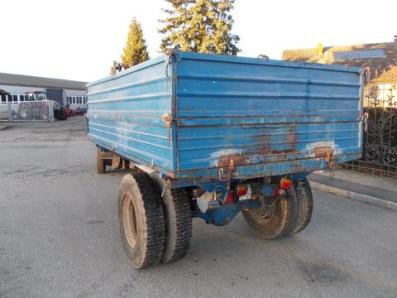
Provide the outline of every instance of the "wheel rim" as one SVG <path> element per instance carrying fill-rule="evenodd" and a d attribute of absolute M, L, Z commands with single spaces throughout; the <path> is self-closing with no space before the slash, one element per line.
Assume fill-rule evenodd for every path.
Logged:
<path fill-rule="evenodd" d="M 276 211 L 277 208 L 281 208 L 279 206 L 280 203 L 279 198 L 276 198 L 274 202 L 269 206 L 264 205 L 258 208 L 252 209 L 252 213 L 251 213 L 256 220 L 257 221 L 262 223 L 263 224 L 269 223 L 269 222 L 277 220 L 279 217 Z"/>
<path fill-rule="evenodd" d="M 255 223 L 261 227 L 261 232 L 263 236 L 268 239 L 271 239 L 279 236 L 282 231 L 285 224 L 287 213 L 286 215 L 287 210 L 286 201 L 281 198 L 277 198 L 274 202 L 272 207 L 268 207 L 266 211 L 261 208 L 261 207 L 254 209 L 249 210 L 251 217 Z"/>
<path fill-rule="evenodd" d="M 137 228 L 138 230 L 137 221 L 137 217 L 135 207 L 131 195 L 127 194 L 124 194 L 123 199 L 123 203 L 122 216 L 124 232 L 126 240 L 130 248 L 134 249 L 137 243 Z"/>

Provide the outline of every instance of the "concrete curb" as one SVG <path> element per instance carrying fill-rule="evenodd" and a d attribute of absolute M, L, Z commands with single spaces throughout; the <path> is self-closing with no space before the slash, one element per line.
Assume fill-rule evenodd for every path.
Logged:
<path fill-rule="evenodd" d="M 330 186 L 316 182 L 310 181 L 311 187 L 317 190 L 334 194 L 345 197 L 349 199 L 358 201 L 369 204 L 388 209 L 392 210 L 397 211 L 397 203 L 386 200 L 379 198 L 363 194 L 357 193 L 342 189 Z"/>

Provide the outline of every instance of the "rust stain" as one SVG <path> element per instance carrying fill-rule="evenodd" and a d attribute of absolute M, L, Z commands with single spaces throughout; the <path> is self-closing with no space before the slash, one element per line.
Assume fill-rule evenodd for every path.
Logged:
<path fill-rule="evenodd" d="M 287 154 L 293 153 L 297 153 L 296 146 L 297 139 L 296 134 L 296 129 L 294 124 L 292 124 L 288 126 L 288 132 L 285 138 L 286 148 L 284 149 L 274 149 L 272 148 L 272 144 L 271 135 L 262 135 L 255 138 L 256 140 L 261 146 L 259 153 L 266 155 L 268 154 L 271 155 L 280 155 L 282 159 L 287 159 Z"/>
<path fill-rule="evenodd" d="M 328 163 L 329 168 L 333 168 L 335 162 L 335 158 L 334 153 L 332 148 L 328 146 L 323 146 L 325 147 L 317 147 L 313 149 L 314 154 L 316 158 L 321 158 L 325 159 Z"/>
<path fill-rule="evenodd" d="M 175 172 L 168 172 L 167 171 L 166 176 L 172 179 L 176 179 L 176 177 Z"/>
<path fill-rule="evenodd" d="M 271 136 L 269 135 L 260 135 L 262 136 L 258 136 L 254 139 L 259 143 L 257 144 L 261 144 L 262 147 L 261 148 L 260 153 L 265 154 L 270 154 L 272 153 L 271 144 Z"/>
<path fill-rule="evenodd" d="M 296 146 L 297 139 L 296 134 L 296 132 L 295 125 L 291 125 L 288 127 L 287 142 L 289 146 L 290 146 L 291 150 L 295 150 Z"/>
<path fill-rule="evenodd" d="M 286 149 L 282 150 L 272 150 L 268 153 L 273 154 L 283 154 L 294 153 L 298 152 L 294 149 Z"/>
<path fill-rule="evenodd" d="M 231 155 L 225 155 L 220 157 L 219 162 L 218 164 L 219 168 L 226 168 L 230 171 L 235 171 L 236 167 L 238 166 L 247 165 L 249 162 L 248 158 L 240 154 L 233 154 Z"/>
<path fill-rule="evenodd" d="M 314 154 L 316 158 L 321 158 L 330 159 L 330 158 L 332 154 L 332 148 L 328 146 L 323 146 L 325 147 L 317 147 L 313 149 Z"/>

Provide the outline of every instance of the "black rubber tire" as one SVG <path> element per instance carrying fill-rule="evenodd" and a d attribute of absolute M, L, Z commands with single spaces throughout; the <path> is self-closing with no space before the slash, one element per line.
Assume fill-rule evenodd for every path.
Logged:
<path fill-rule="evenodd" d="M 106 162 L 105 160 L 101 158 L 101 154 L 100 150 L 97 150 L 96 161 L 96 166 L 98 175 L 99 174 L 104 174 L 106 171 Z"/>
<path fill-rule="evenodd" d="M 274 209 L 275 207 L 274 213 L 270 219 L 264 219 L 257 213 L 257 209 L 243 209 L 242 211 L 244 218 L 251 228 L 260 236 L 265 239 L 273 239 L 278 238 L 287 234 L 292 231 L 296 222 L 297 218 L 297 200 L 294 189 L 287 192 L 286 195 L 280 196 L 275 204 Z"/>
<path fill-rule="evenodd" d="M 63 121 L 67 120 L 67 115 L 64 111 L 56 113 L 55 112 L 54 110 L 54 118 L 58 120 L 59 121 Z"/>
<path fill-rule="evenodd" d="M 164 249 L 165 233 L 165 228 L 163 211 L 161 199 L 156 186 L 150 177 L 144 172 L 137 171 L 124 176 L 120 184 L 119 209 L 119 216 L 121 237 L 123 246 L 128 256 L 130 262 L 135 269 L 142 269 L 157 264 L 160 260 Z"/>
<path fill-rule="evenodd" d="M 298 216 L 294 227 L 288 234 L 290 235 L 295 234 L 305 229 L 311 220 L 313 208 L 313 197 L 310 184 L 307 179 L 302 181 L 296 181 L 295 186 L 298 204 Z"/>
<path fill-rule="evenodd" d="M 287 191 L 287 197 L 290 204 L 290 210 L 289 208 L 290 216 L 290 220 L 287 227 L 286 227 L 284 231 L 284 235 L 288 235 L 295 229 L 298 217 L 298 200 L 296 191 L 295 187 L 291 187 L 291 189 Z"/>
<path fill-rule="evenodd" d="M 192 234 L 192 216 L 190 203 L 190 199 L 188 193 L 185 189 L 169 189 L 167 186 L 163 195 L 163 205 L 165 221 L 165 226 L 166 236 L 163 255 L 162 254 L 161 262 L 165 264 L 174 262 L 183 258 L 186 254 L 189 248 Z"/>

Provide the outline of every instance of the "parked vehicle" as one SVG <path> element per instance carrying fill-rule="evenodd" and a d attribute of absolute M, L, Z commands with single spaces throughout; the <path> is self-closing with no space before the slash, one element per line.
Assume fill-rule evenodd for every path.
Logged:
<path fill-rule="evenodd" d="M 68 108 L 61 105 L 58 102 L 54 101 L 53 100 L 54 112 L 54 118 L 61 121 L 66 120 L 67 120 L 69 113 L 70 113 Z"/>
<path fill-rule="evenodd" d="M 97 146 L 97 171 L 102 174 L 110 167 L 131 169 L 120 182 L 119 219 L 123 245 L 133 266 L 139 269 L 161 262 L 169 263 L 184 257 L 189 247 L 192 233 L 192 218 L 200 218 L 211 224 L 220 226 L 228 224 L 241 210 L 246 221 L 258 235 L 266 239 L 271 239 L 300 232 L 309 224 L 312 215 L 313 199 L 307 175 L 315 170 L 333 167 L 337 163 L 361 158 L 362 146 L 361 115 L 362 111 L 360 69 L 333 65 L 298 63 L 251 58 L 178 52 L 173 53 L 145 62 L 115 75 L 89 84 L 88 89 L 88 134 Z"/>
<path fill-rule="evenodd" d="M 70 109 L 72 114 L 75 115 L 82 115 L 86 113 L 87 111 L 87 97 L 85 96 L 67 96 L 66 98 L 67 104 Z"/>
<path fill-rule="evenodd" d="M 2 89 L 0 89 L 0 120 L 4 120 L 8 119 L 9 115 L 8 110 L 7 100 L 8 98 L 11 94 L 8 92 Z"/>
<path fill-rule="evenodd" d="M 54 118 L 61 121 L 66 120 L 70 113 L 69 107 L 65 107 L 58 102 L 53 100 L 50 101 L 54 104 L 53 105 Z M 47 93 L 44 91 L 32 91 L 24 93 L 28 96 L 27 100 L 32 101 L 36 101 L 47 100 Z M 26 108 L 24 105 L 20 105 L 19 112 L 18 111 L 19 114 L 23 113 Z"/>

